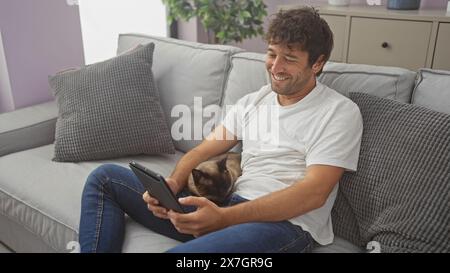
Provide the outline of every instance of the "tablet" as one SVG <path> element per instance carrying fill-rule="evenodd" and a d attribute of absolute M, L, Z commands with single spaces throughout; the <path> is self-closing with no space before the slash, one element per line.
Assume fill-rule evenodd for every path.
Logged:
<path fill-rule="evenodd" d="M 154 172 L 134 161 L 133 161 L 128 164 L 134 173 L 135 173 L 139 180 L 150 195 L 159 201 L 161 206 L 175 211 L 181 213 L 185 213 L 181 205 L 169 187 L 163 176 Z"/>

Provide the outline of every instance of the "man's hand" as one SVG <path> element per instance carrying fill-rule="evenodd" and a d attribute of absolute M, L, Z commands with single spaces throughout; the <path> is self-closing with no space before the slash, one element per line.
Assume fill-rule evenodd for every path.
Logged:
<path fill-rule="evenodd" d="M 151 196 L 147 191 L 143 194 L 143 198 L 147 205 L 149 210 L 152 211 L 155 216 L 164 219 L 168 219 L 168 209 L 165 208 L 161 206 L 159 206 L 159 201 Z M 175 195 L 180 191 L 179 184 L 173 179 L 169 177 L 165 179 L 169 187 Z"/>
<path fill-rule="evenodd" d="M 195 237 L 224 228 L 228 226 L 224 213 L 225 208 L 221 208 L 209 200 L 203 197 L 188 196 L 190 197 L 180 198 L 179 201 L 182 205 L 187 205 L 196 206 L 197 210 L 194 212 L 185 214 L 181 214 L 171 210 L 167 214 L 169 218 L 177 230 L 181 233 L 193 235 Z"/>

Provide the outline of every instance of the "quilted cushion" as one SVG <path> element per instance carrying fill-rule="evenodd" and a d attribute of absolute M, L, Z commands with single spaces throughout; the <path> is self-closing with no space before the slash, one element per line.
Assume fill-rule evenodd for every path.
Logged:
<path fill-rule="evenodd" d="M 152 64 L 154 44 L 149 44 L 106 61 L 86 66 L 80 69 L 63 72 L 49 78 L 49 82 L 57 99 L 59 114 L 56 125 L 54 161 L 81 161 L 111 158 L 128 155 L 141 154 L 174 153 L 174 147 L 166 120 L 159 99 L 159 95 L 154 82 L 152 71 Z"/>
<path fill-rule="evenodd" d="M 350 97 L 360 108 L 364 125 L 358 169 L 356 173 L 346 173 L 340 182 L 339 197 L 336 201 L 333 213 L 333 223 L 336 234 L 349 240 L 360 246 L 364 246 L 371 241 L 380 242 L 381 252 L 450 252 L 450 238 L 449 234 L 450 220 L 450 116 L 445 114 L 414 105 L 402 103 L 361 93 L 351 93 Z"/>

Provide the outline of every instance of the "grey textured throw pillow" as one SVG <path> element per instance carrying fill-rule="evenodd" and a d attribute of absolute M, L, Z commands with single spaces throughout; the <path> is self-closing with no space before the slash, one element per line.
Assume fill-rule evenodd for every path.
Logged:
<path fill-rule="evenodd" d="M 345 174 L 340 182 L 339 194 L 333 209 L 333 224 L 335 233 L 363 247 L 370 241 L 375 241 L 380 244 L 382 252 L 450 252 L 450 115 L 427 109 L 423 107 L 398 102 L 361 93 L 351 93 L 350 98 L 359 106 L 363 119 L 364 128 L 357 172 Z"/>
<path fill-rule="evenodd" d="M 174 147 L 168 126 L 160 104 L 158 93 L 152 72 L 152 65 L 154 44 L 151 43 L 111 59 L 75 70 L 60 73 L 49 78 L 49 83 L 56 97 L 59 109 L 59 113 L 56 125 L 54 161 L 80 161 L 104 159 L 129 155 L 165 153 L 174 153 Z"/>

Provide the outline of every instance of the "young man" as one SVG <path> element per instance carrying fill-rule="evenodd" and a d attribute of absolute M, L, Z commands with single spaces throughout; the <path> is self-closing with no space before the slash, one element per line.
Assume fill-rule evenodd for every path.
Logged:
<path fill-rule="evenodd" d="M 358 107 L 348 99 L 316 81 L 330 55 L 333 45 L 333 35 L 327 24 L 313 8 L 280 11 L 271 22 L 267 36 L 268 47 L 266 67 L 271 76 L 271 84 L 240 99 L 221 124 L 198 146 L 182 157 L 171 175 L 167 180 L 173 192 L 181 198 L 180 203 L 190 208 L 190 213 L 182 214 L 167 210 L 148 194 L 130 170 L 116 165 L 104 165 L 94 170 L 88 178 L 83 194 L 80 233 L 81 251 L 86 252 L 121 252 L 124 233 L 124 212 L 143 225 L 159 233 L 183 242 L 168 252 L 304 252 L 310 250 L 314 241 L 323 245 L 333 243 L 333 233 L 330 213 L 337 193 L 338 182 L 345 170 L 356 170 L 362 131 L 362 120 Z M 188 196 L 182 191 L 193 168 L 209 158 L 226 152 L 238 143 L 238 138 L 243 140 L 242 163 L 242 175 L 236 183 L 236 190 L 226 206 L 220 207 L 205 198 Z M 261 139 L 249 139 L 244 132 L 262 120 L 249 118 L 251 105 L 271 106 L 278 110 L 277 131 L 277 143 Z"/>

